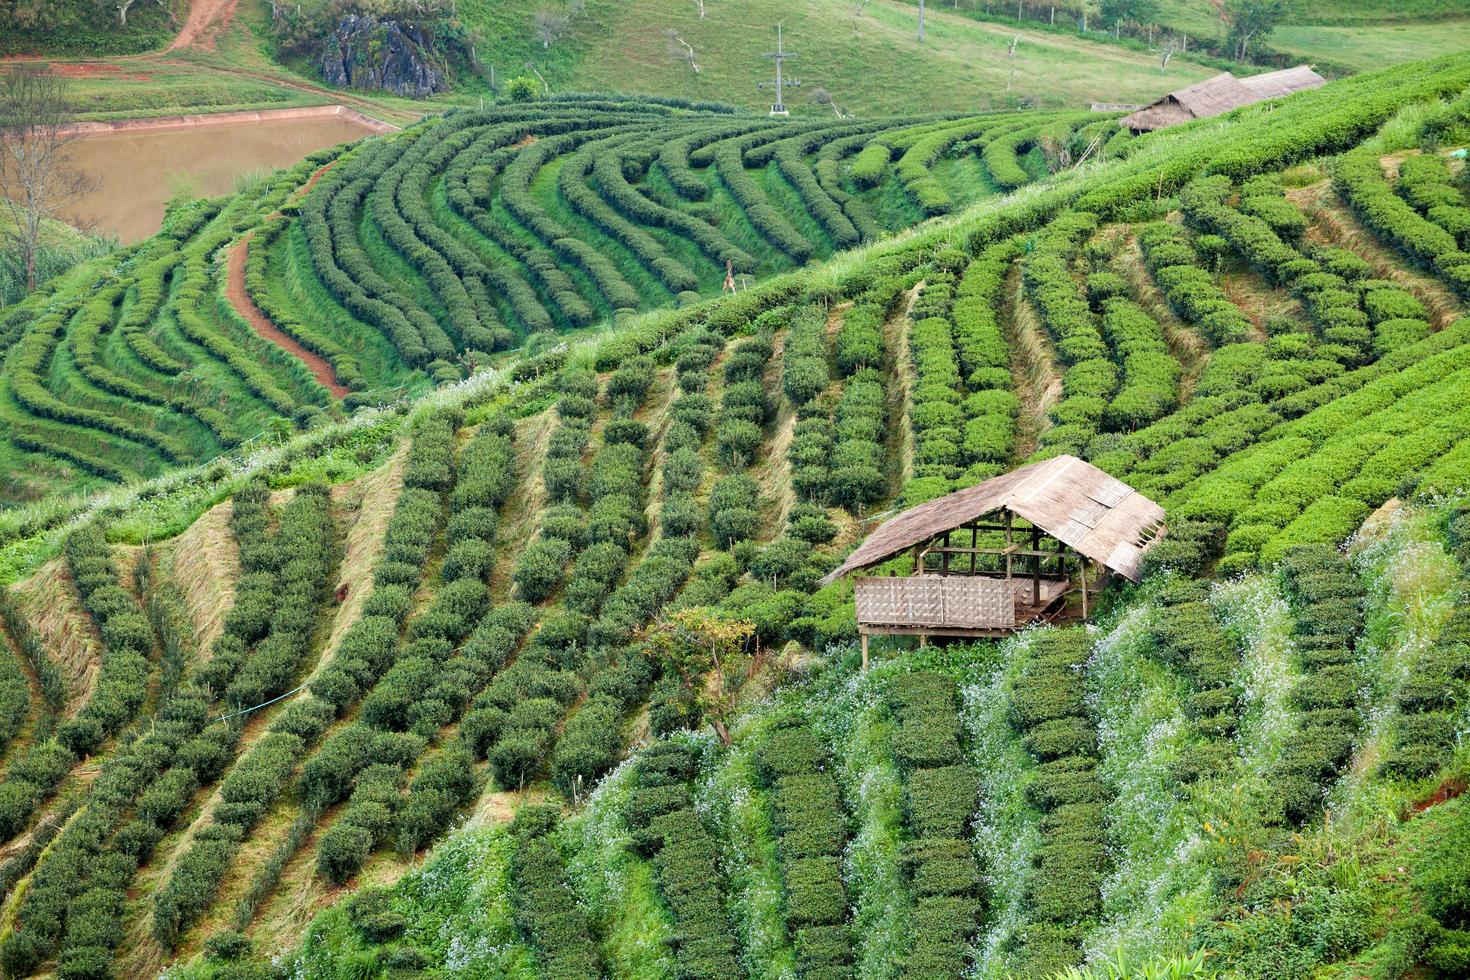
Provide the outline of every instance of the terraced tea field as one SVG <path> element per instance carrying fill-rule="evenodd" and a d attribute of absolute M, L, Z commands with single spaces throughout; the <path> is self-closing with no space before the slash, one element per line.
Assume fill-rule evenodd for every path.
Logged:
<path fill-rule="evenodd" d="M 1137 140 L 1105 139 L 1107 120 L 1057 113 L 806 126 L 645 102 L 567 102 L 458 114 L 303 165 L 245 194 L 175 214 L 165 234 L 13 311 L 4 409 L 29 450 L 72 462 L 147 459 L 116 478 L 161 470 L 293 417 L 309 430 L 262 452 L 124 487 L 83 504 L 20 508 L 0 528 L 6 670 L 0 673 L 0 963 L 9 975 L 346 976 L 892 977 L 1106 975 L 1105 959 L 1170 964 L 1179 976 L 1458 975 L 1466 952 L 1465 696 L 1470 670 L 1464 603 L 1470 454 L 1470 202 L 1456 148 L 1470 142 L 1470 58 L 1452 57 L 1377 73 Z M 1142 584 L 1110 589 L 1094 624 L 1033 628 L 1009 640 L 924 648 L 880 640 L 874 669 L 860 674 L 851 586 L 819 582 L 887 512 L 1062 452 L 1085 458 L 1167 506 L 1168 535 L 1148 551 Z M 256 310 L 330 369 L 344 400 L 234 320 L 226 258 L 245 236 L 244 285 Z M 170 364 L 215 376 L 234 402 L 191 402 L 160 382 Z M 434 392 L 328 417 L 432 377 Z M 715 300 L 727 267 L 752 283 Z M 1063 148 L 1088 164 L 1043 174 Z"/>
<path fill-rule="evenodd" d="M 163 235 L 82 268 L 6 314 L 1 339 L 9 349 L 0 409 L 9 425 L 3 443 L 12 501 L 67 483 L 87 486 L 157 474 L 170 465 L 208 460 L 266 433 L 302 428 L 454 378 L 498 350 L 545 346 L 558 336 L 628 311 L 695 302 L 720 290 L 728 269 L 739 287 L 1029 181 L 1073 152 L 1100 151 L 1106 121 L 1072 113 L 987 115 L 953 119 L 793 125 L 645 102 L 570 102 L 447 115 L 397 136 L 320 154 L 227 200 L 197 202 L 170 214 Z"/>

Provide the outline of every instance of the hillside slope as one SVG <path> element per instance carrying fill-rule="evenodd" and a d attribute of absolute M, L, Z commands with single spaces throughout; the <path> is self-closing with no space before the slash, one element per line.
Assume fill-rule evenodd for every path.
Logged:
<path fill-rule="evenodd" d="M 1364 957 L 1381 976 L 1455 976 L 1464 966 L 1464 786 L 1464 513 L 1470 440 L 1470 269 L 1463 174 L 1444 150 L 1470 141 L 1470 57 L 1392 69 L 1136 141 L 1124 155 L 1075 168 L 725 297 L 620 318 L 612 329 L 517 353 L 466 378 L 220 462 L 122 486 L 81 504 L 20 507 L 0 520 L 0 577 L 24 581 L 3 607 L 0 963 L 10 975 L 141 975 L 175 962 L 181 975 L 310 975 L 677 976 L 1045 974 L 1123 948 L 1130 959 L 1201 954 L 1244 976 L 1299 976 Z M 880 643 L 880 668 L 859 677 L 849 585 L 817 585 L 878 514 L 1062 451 L 1082 455 L 1166 504 L 1170 525 L 1137 589 L 1113 591 L 1097 625 L 1032 630 L 1009 642 L 911 652 Z M 307 169 L 227 204 L 198 267 L 269 207 L 291 228 L 338 222 L 323 279 L 381 319 L 359 321 L 364 339 L 406 352 L 402 323 L 432 325 L 463 273 L 450 249 L 390 247 L 395 203 L 455 182 L 452 154 L 481 139 L 508 141 L 463 172 L 470 201 L 524 178 L 535 201 L 542 159 L 512 122 L 465 113 L 402 140 L 369 143 L 285 207 Z M 847 204 L 865 171 L 902 197 L 904 153 L 861 132 L 826 176 Z M 738 143 L 681 176 L 712 195 L 745 175 Z M 654 165 L 602 149 L 598 188 Z M 504 825 L 453 838 L 419 875 L 403 877 L 455 824 Z M 769 240 L 800 211 L 744 208 Z M 85 635 L 66 669 L 42 635 Z M 37 621 L 35 596 L 61 593 L 66 617 Z M 421 200 L 397 220 L 424 230 L 438 205 Z M 1350 559 L 1334 548 L 1379 512 Z M 595 111 L 638 111 L 637 132 L 662 109 L 634 103 Z M 309 920 L 331 910 L 294 956 Z"/>
<path fill-rule="evenodd" d="M 163 47 L 173 38 L 190 5 L 188 0 L 159 0 L 130 4 L 125 18 L 119 18 L 116 5 L 95 3 L 90 0 L 54 0 L 46 3 L 13 3 L 0 8 L 0 56 L 37 53 L 66 56 L 94 56 L 137 53 Z"/>
<path fill-rule="evenodd" d="M 405 132 L 320 152 L 278 174 L 245 181 L 235 197 L 183 204 L 167 216 L 162 234 L 74 270 L 0 316 L 0 415 L 10 424 L 0 437 L 1 503 L 156 474 L 173 465 L 205 460 L 255 440 L 426 389 L 510 348 L 549 346 L 560 336 L 642 309 L 686 305 L 721 290 L 728 270 L 739 287 L 901 229 L 1110 147 L 1113 117 L 1083 113 L 1009 113 L 786 125 L 721 107 L 631 100 L 573 99 L 542 105 L 505 105 L 431 118 Z"/>
<path fill-rule="evenodd" d="M 815 0 L 795 6 L 764 0 L 734 4 L 712 0 L 704 5 L 668 0 L 631 4 L 591 0 L 570 20 L 565 37 L 547 49 L 533 34 L 534 16 L 548 5 L 521 0 L 506 3 L 469 1 L 458 5 L 461 19 L 485 38 L 478 55 L 503 78 L 521 73 L 532 63 L 556 90 L 668 93 L 729 102 L 755 110 L 769 105 L 770 98 L 755 87 L 773 74 L 762 53 L 774 50 L 776 23 L 783 24 L 785 48 L 800 55 L 786 68 L 805 83 L 786 98 L 796 114 L 831 114 L 830 107 L 811 104 L 811 93 L 823 89 L 842 110 L 864 116 L 887 113 L 971 111 L 1018 106 L 1081 107 L 1092 101 L 1148 101 L 1172 89 L 1208 76 L 1211 69 L 1180 59 L 1160 73 L 1156 56 L 1083 40 L 975 22 L 931 4 L 925 43 L 918 42 L 915 9 L 885 0 L 865 4 L 859 16 L 849 0 Z M 700 70 L 695 73 L 670 31 L 692 47 Z M 1014 57 L 1007 53 L 1013 39 L 1018 41 Z"/>

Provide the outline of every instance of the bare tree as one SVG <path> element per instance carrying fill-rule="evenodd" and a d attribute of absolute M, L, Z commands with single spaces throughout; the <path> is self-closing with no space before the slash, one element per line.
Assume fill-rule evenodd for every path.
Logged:
<path fill-rule="evenodd" d="M 926 13 L 925 0 L 919 0 L 918 5 L 918 27 L 917 36 L 919 41 L 922 42 L 926 39 L 925 24 L 925 17 Z"/>
<path fill-rule="evenodd" d="M 700 68 L 697 63 L 694 49 L 675 29 L 671 28 L 666 31 L 669 42 L 670 55 L 679 60 L 687 61 L 695 75 L 700 73 Z"/>
<path fill-rule="evenodd" d="M 28 290 L 36 287 L 36 264 L 44 223 L 92 186 L 89 178 L 71 167 L 65 157 L 65 148 L 77 137 L 66 125 L 72 113 L 65 80 L 44 66 L 23 64 L 0 76 L 0 206 L 8 220 L 0 231 L 7 247 L 14 249 L 25 272 Z"/>
<path fill-rule="evenodd" d="M 548 49 L 563 38 L 568 26 L 568 18 L 565 14 L 544 8 L 537 11 L 533 20 L 533 36 L 542 43 L 544 49 Z"/>
<path fill-rule="evenodd" d="M 1162 72 L 1166 71 L 1170 60 L 1177 50 L 1175 42 L 1171 41 L 1162 46 L 1161 53 L 1161 62 L 1160 67 Z"/>
<path fill-rule="evenodd" d="M 855 0 L 853 11 L 853 15 L 856 17 L 862 15 L 871 0 Z"/>
<path fill-rule="evenodd" d="M 835 101 L 832 97 L 829 91 L 822 87 L 818 87 L 812 90 L 811 97 L 812 102 L 817 105 L 826 105 L 831 107 L 836 117 L 840 119 L 847 118 L 847 115 Z"/>
<path fill-rule="evenodd" d="M 131 8 L 137 4 L 138 0 L 111 0 L 111 4 L 117 12 L 119 17 L 119 26 L 125 29 L 127 22 L 127 15 Z M 166 0 L 154 0 L 161 7 L 166 7 Z M 274 9 L 274 0 L 271 1 Z"/>
<path fill-rule="evenodd" d="M 702 21 L 705 17 L 706 13 L 705 0 L 694 0 L 699 9 L 699 17 Z"/>

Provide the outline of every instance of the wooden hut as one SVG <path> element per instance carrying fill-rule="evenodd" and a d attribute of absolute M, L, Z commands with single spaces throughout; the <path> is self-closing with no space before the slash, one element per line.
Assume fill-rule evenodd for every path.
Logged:
<path fill-rule="evenodd" d="M 1238 78 L 1227 71 L 1170 94 L 1122 118 L 1119 124 L 1137 134 L 1197 119 L 1219 115 L 1239 107 L 1267 99 L 1280 97 L 1325 84 L 1325 80 L 1308 66 L 1302 65 L 1286 69 Z"/>
<path fill-rule="evenodd" d="M 1073 456 L 1064 455 L 1030 465 L 910 509 L 882 523 L 823 583 L 878 565 L 907 553 L 913 558 L 908 575 L 858 576 L 854 582 L 857 619 L 866 667 L 870 634 L 969 637 L 1001 637 L 1034 622 L 1054 619 L 1065 608 L 1069 596 L 1079 591 L 1084 618 L 1089 595 L 1110 574 L 1138 581 L 1143 554 L 1165 533 L 1163 508 L 1096 467 Z"/>

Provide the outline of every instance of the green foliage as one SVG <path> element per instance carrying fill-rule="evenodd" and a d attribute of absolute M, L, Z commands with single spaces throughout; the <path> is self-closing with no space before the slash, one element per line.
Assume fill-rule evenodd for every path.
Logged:
<path fill-rule="evenodd" d="M 1028 659 L 1013 688 L 1012 719 L 1026 735 L 1026 748 L 1043 760 L 1025 791 L 1027 800 L 1044 812 L 1036 870 L 1026 893 L 1031 922 L 1019 935 L 1015 957 L 1039 974 L 1060 969 L 1080 958 L 1076 947 L 1080 932 L 1102 909 L 1100 889 L 1108 863 L 1104 830 L 1097 818 L 1099 805 L 1107 803 L 1109 792 L 1097 773 L 1093 739 L 1086 735 L 1090 727 L 1080 670 L 1091 650 L 1086 632 L 1076 630 L 1050 630 L 1031 642 Z M 1073 731 L 1071 739 L 1058 738 L 1059 732 Z"/>
<path fill-rule="evenodd" d="M 649 855 L 660 894 L 678 922 L 673 949 L 681 976 L 714 978 L 734 975 L 739 972 L 736 945 L 722 901 L 718 842 L 703 825 L 688 793 L 688 782 L 696 762 L 689 748 L 663 741 L 642 754 L 635 778 L 635 805 L 625 814 L 637 848 Z"/>

